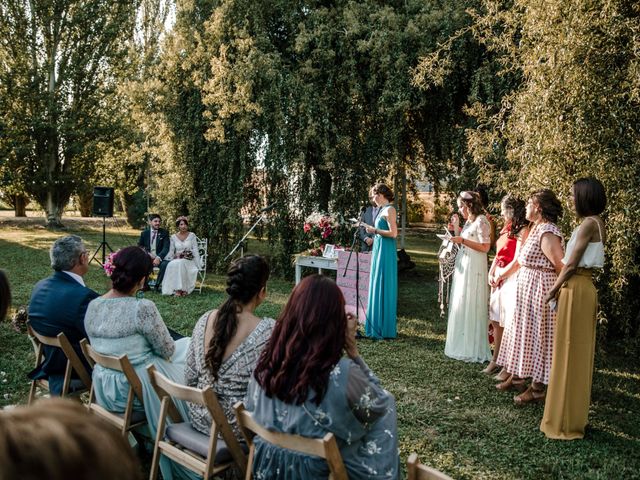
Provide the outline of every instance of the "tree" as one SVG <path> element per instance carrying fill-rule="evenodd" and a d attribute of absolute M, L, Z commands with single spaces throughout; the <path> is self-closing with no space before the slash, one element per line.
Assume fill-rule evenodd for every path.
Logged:
<path fill-rule="evenodd" d="M 115 129 L 111 121 L 118 116 L 111 108 L 110 100 L 117 85 L 117 77 L 113 75 L 114 66 L 124 59 L 127 48 L 126 39 L 131 37 L 137 4 L 123 0 L 55 0 L 5 0 L 0 6 L 0 39 L 2 46 L 0 69 L 0 83 L 9 100 L 4 103 L 2 112 L 7 136 L 15 140 L 13 146 L 14 155 L 25 167 L 22 174 L 26 190 L 46 211 L 48 226 L 59 226 L 63 210 L 71 195 L 84 179 L 78 176 L 83 163 L 95 160 L 88 151 L 92 142 L 109 138 Z"/>
<path fill-rule="evenodd" d="M 314 209 L 354 214 L 366 199 L 369 186 L 379 179 L 425 170 L 433 181 L 447 175 L 447 164 L 454 163 L 464 137 L 456 122 L 469 85 L 463 68 L 456 80 L 436 91 L 424 93 L 412 85 L 412 70 L 421 54 L 434 49 L 438 41 L 457 29 L 464 16 L 465 3 L 455 2 L 433 5 L 418 0 L 406 2 L 315 2 L 226 0 L 177 3 L 177 26 L 163 62 L 170 68 L 164 75 L 172 84 L 166 111 L 176 139 L 178 160 L 193 177 L 195 200 L 189 208 L 222 252 L 241 231 L 240 208 L 254 204 L 259 190 L 255 188 L 256 168 L 264 174 L 266 193 L 270 201 L 279 200 L 278 218 L 267 229 L 277 265 L 290 271 L 290 255 L 302 248 L 301 220 Z"/>
<path fill-rule="evenodd" d="M 640 300 L 636 294 L 640 286 L 640 220 L 635 212 L 640 208 L 640 199 L 636 194 L 640 184 L 640 5 L 623 0 L 562 2 L 558 1 L 535 2 L 483 0 L 467 29 L 486 50 L 492 61 L 488 83 L 497 94 L 487 101 L 479 101 L 470 105 L 467 111 L 476 119 L 477 125 L 468 131 L 468 150 L 481 177 L 501 191 L 527 196 L 533 189 L 544 187 L 553 189 L 562 200 L 567 200 L 572 182 L 582 176 L 592 175 L 604 182 L 610 201 L 605 215 L 609 232 L 604 272 L 597 278 L 602 307 L 599 318 L 611 335 L 620 336 L 638 331 Z M 439 67 L 435 59 L 446 65 L 451 49 L 444 48 L 426 59 L 418 79 L 427 88 L 448 74 L 447 69 Z M 571 215 L 566 213 L 562 225 L 567 235 L 572 227 Z"/>

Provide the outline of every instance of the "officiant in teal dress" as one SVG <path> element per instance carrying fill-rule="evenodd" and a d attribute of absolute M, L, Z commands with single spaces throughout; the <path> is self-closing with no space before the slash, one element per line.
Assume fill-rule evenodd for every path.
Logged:
<path fill-rule="evenodd" d="M 398 289 L 396 240 L 397 234 L 396 211 L 391 204 L 395 196 L 392 191 L 386 184 L 377 184 L 371 190 L 371 199 L 379 209 L 373 225 L 365 225 L 366 232 L 375 234 L 371 258 L 368 305 L 366 313 L 365 334 L 369 337 L 377 339 L 388 338 L 394 338 L 398 335 L 396 330 L 397 320 L 397 293 Z"/>

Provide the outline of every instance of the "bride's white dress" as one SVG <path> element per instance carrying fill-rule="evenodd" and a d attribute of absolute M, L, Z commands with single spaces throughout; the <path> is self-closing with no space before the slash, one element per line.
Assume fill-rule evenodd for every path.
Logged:
<path fill-rule="evenodd" d="M 166 268 L 165 275 L 162 282 L 162 295 L 171 295 L 176 291 L 181 290 L 190 293 L 194 290 L 201 261 L 199 254 L 196 235 L 191 231 L 184 242 L 175 234 L 170 237 L 170 249 L 168 255 L 164 258 L 170 261 Z M 190 250 L 193 255 L 193 259 L 189 260 L 182 258 L 178 258 L 185 250 Z"/>
<path fill-rule="evenodd" d="M 487 253 L 483 253 L 461 245 L 457 253 L 449 302 L 449 311 L 445 349 L 445 355 L 452 358 L 469 362 L 483 362 L 491 359 L 491 353 L 488 341 L 488 311 L 489 289 L 487 277 L 488 272 L 487 263 Z M 467 222 L 460 235 L 466 239 L 482 243 L 490 243 L 490 224 L 484 215 L 478 215 L 473 222 Z"/>

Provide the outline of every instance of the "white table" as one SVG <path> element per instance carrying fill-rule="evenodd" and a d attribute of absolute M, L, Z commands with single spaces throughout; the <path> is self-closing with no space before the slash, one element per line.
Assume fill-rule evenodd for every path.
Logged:
<path fill-rule="evenodd" d="M 295 280 L 297 285 L 301 280 L 302 267 L 318 268 L 318 273 L 322 274 L 322 270 L 333 270 L 337 271 L 338 266 L 338 262 L 337 258 L 326 258 L 319 256 L 313 256 L 297 255 L 295 262 Z"/>

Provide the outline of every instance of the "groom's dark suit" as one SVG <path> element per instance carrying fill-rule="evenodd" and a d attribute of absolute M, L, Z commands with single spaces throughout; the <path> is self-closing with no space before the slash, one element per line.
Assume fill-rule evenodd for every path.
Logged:
<path fill-rule="evenodd" d="M 84 325 L 84 318 L 89 302 L 99 296 L 96 292 L 82 285 L 66 273 L 56 270 L 53 275 L 37 283 L 34 287 L 28 309 L 29 320 L 32 327 L 37 333 L 47 336 L 54 337 L 61 333 L 65 334 L 90 373 L 91 369 L 87 363 L 79 345 L 80 340 L 87 337 Z M 27 375 L 32 379 L 43 379 L 48 378 L 51 395 L 60 395 L 62 388 L 67 359 L 63 351 L 56 347 L 44 346 L 44 362 Z"/>
<path fill-rule="evenodd" d="M 169 262 L 165 260 L 165 258 L 169 252 L 170 248 L 170 236 L 168 231 L 158 227 L 156 241 L 156 256 L 160 258 L 159 273 L 156 282 L 156 289 L 159 289 L 159 287 L 162 282 L 166 268 Z M 148 228 L 141 232 L 138 245 L 143 248 L 148 252 L 151 252 L 151 238 L 152 230 Z"/>

